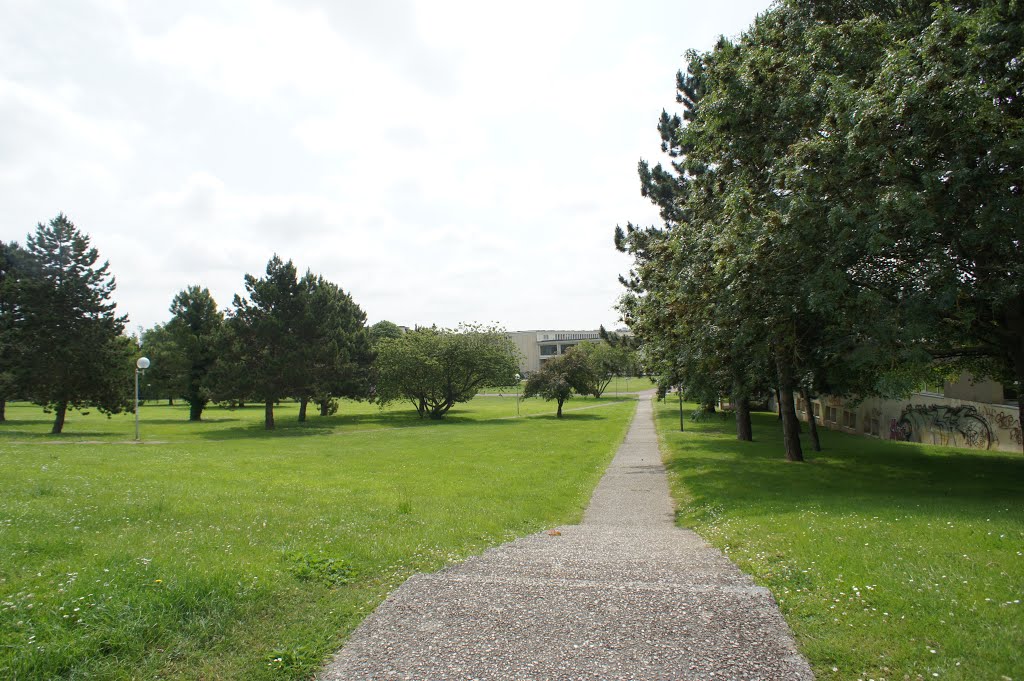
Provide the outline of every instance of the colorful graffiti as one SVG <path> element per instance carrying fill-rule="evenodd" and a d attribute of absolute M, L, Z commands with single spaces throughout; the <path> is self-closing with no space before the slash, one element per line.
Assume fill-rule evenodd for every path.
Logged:
<path fill-rule="evenodd" d="M 955 446 L 965 446 L 983 449 L 991 448 L 994 438 L 988 423 L 982 414 L 974 406 L 964 405 L 956 407 L 932 404 L 933 405 L 909 405 L 905 407 L 899 420 L 891 425 L 890 438 L 912 442 L 922 442 L 925 435 L 930 434 L 935 444 Z"/>

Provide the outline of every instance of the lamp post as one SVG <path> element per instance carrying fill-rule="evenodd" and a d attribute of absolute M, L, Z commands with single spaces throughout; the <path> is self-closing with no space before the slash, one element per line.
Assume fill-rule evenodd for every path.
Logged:
<path fill-rule="evenodd" d="M 135 440 L 140 441 L 139 414 L 139 383 L 140 373 L 144 373 L 145 369 L 149 368 L 150 364 L 150 360 L 145 357 L 141 357 L 136 361 L 135 380 L 135 397 L 134 401 L 135 407 Z"/>
<path fill-rule="evenodd" d="M 517 412 L 517 416 L 521 415 L 520 414 L 520 384 L 521 376 L 518 372 L 515 375 L 517 396 L 516 401 Z"/>

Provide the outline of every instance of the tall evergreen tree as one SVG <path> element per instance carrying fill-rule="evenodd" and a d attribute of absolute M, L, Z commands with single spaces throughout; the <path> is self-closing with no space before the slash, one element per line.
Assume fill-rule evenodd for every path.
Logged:
<path fill-rule="evenodd" d="M 17 287 L 14 323 L 22 352 L 19 359 L 23 370 L 26 395 L 34 402 L 56 413 L 51 432 L 61 434 L 68 409 L 93 407 L 104 413 L 116 413 L 128 407 L 132 389 L 134 344 L 122 334 L 128 317 L 116 315 L 115 304 L 110 300 L 116 285 L 107 262 L 100 264 L 97 250 L 90 246 L 90 239 L 61 213 L 47 225 L 39 224 L 35 233 L 28 237 L 26 249 L 32 262 L 33 276 L 19 278 Z"/>
<path fill-rule="evenodd" d="M 189 421 L 199 421 L 205 407 L 211 398 L 210 374 L 218 358 L 217 342 L 224 324 L 224 314 L 219 311 L 209 289 L 197 286 L 190 286 L 174 296 L 170 308 L 172 318 L 165 326 L 181 357 L 184 372 L 181 396 L 190 404 Z"/>
<path fill-rule="evenodd" d="M 303 377 L 296 396 L 300 403 L 299 421 L 305 421 L 308 402 L 313 399 L 318 405 L 322 416 L 329 415 L 337 406 L 336 398 L 363 398 L 369 396 L 369 371 L 373 359 L 365 313 L 340 286 L 308 271 L 300 283 L 304 297 L 304 312 L 296 331 L 301 343 Z"/>
<path fill-rule="evenodd" d="M 185 356 L 176 340 L 171 335 L 168 324 L 157 324 L 141 333 L 140 349 L 151 362 L 151 367 L 145 371 L 145 384 L 140 386 L 140 399 L 149 400 L 167 399 L 169 406 L 173 406 L 174 400 L 184 395 L 187 382 L 187 369 Z"/>
<path fill-rule="evenodd" d="M 306 294 L 291 260 L 284 262 L 275 254 L 267 264 L 265 277 L 259 279 L 249 274 L 245 275 L 246 297 L 235 295 L 231 312 L 227 321 L 233 332 L 239 354 L 238 358 L 248 375 L 253 396 L 263 401 L 265 409 L 265 428 L 269 430 L 275 427 L 274 404 L 281 399 L 303 392 L 306 371 L 301 337 L 297 332 L 302 326 L 306 308 Z"/>
<path fill-rule="evenodd" d="M 23 373 L 20 358 L 22 350 L 19 344 L 14 323 L 16 304 L 17 285 L 19 277 L 30 276 L 28 254 L 15 242 L 0 242 L 0 422 L 6 421 L 6 404 L 9 399 L 17 397 L 23 383 Z"/>

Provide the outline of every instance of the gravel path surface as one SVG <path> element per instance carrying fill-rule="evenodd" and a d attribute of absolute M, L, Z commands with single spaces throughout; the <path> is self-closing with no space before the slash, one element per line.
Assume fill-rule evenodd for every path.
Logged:
<path fill-rule="evenodd" d="M 581 525 L 565 526 L 505 544 L 437 573 L 416 575 L 407 581 L 369 616 L 318 678 L 324 681 L 359 679 L 813 679 L 808 663 L 797 653 L 792 637 L 769 591 L 757 586 L 722 554 L 691 531 L 676 528 L 666 475 L 661 463 L 649 399 L 643 395 L 627 437 L 596 489 Z"/>

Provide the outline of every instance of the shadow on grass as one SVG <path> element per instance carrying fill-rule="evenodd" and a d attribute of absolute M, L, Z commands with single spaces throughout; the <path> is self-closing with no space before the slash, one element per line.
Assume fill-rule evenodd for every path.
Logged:
<path fill-rule="evenodd" d="M 251 439 L 284 439 L 413 428 L 502 426 L 511 427 L 534 420 L 572 422 L 596 421 L 606 418 L 602 413 L 585 411 L 591 405 L 613 404 L 624 400 L 580 400 L 580 406 L 568 409 L 561 419 L 556 419 L 553 407 L 550 413 L 515 415 L 491 409 L 479 410 L 469 406 L 456 406 L 441 419 L 420 418 L 412 408 L 400 409 L 371 410 L 355 413 L 341 413 L 324 417 L 315 412 L 307 416 L 306 422 L 298 422 L 296 411 L 285 408 L 276 417 L 274 430 L 266 430 L 263 421 L 263 405 L 230 409 L 216 407 L 207 410 L 200 421 L 188 421 L 188 406 L 159 406 L 160 412 L 140 412 L 146 437 L 151 440 L 178 440 L 182 437 L 204 441 L 229 441 Z M 43 442 L 105 440 L 120 441 L 132 438 L 132 430 L 82 430 L 74 423 L 69 423 L 63 434 L 53 435 L 39 427 L 53 424 L 49 419 L 10 419 L 0 425 L 0 440 L 23 440 Z M 86 421 L 81 425 L 95 427 L 100 423 Z"/>
<path fill-rule="evenodd" d="M 602 416 L 597 414 L 585 413 L 565 412 L 562 417 L 558 417 L 555 413 L 548 414 L 532 415 L 528 417 L 532 420 L 569 422 L 570 421 L 581 421 L 602 420 Z"/>
<path fill-rule="evenodd" d="M 339 430 L 359 430 L 386 427 L 394 417 L 387 414 L 358 414 L 350 415 L 321 417 L 320 415 L 308 417 L 305 422 L 299 422 L 294 418 L 276 418 L 274 430 L 266 430 L 263 420 L 246 420 L 236 419 L 237 425 L 195 434 L 200 438 L 214 440 L 247 439 L 256 437 L 289 438 L 326 435 Z"/>
<path fill-rule="evenodd" d="M 195 434 L 199 438 L 211 440 L 229 440 L 265 437 L 274 438 L 292 438 L 335 434 L 342 435 L 352 432 L 414 428 L 427 428 L 442 427 L 457 428 L 489 426 L 500 426 L 511 427 L 531 421 L 550 421 L 573 422 L 602 420 L 605 416 L 588 413 L 565 413 L 561 419 L 556 418 L 555 414 L 525 415 L 519 417 L 507 416 L 497 416 L 493 418 L 481 418 L 469 410 L 462 411 L 453 409 L 441 419 L 420 418 L 413 410 L 406 412 L 388 412 L 336 415 L 327 417 L 313 416 L 302 424 L 293 419 L 277 419 L 275 430 L 265 430 L 262 421 L 239 421 L 238 425 Z"/>
<path fill-rule="evenodd" d="M 186 414 L 185 418 L 147 418 L 144 412 L 140 412 L 140 417 L 144 424 L 155 425 L 190 425 L 200 427 L 206 424 L 215 424 L 237 422 L 242 422 L 241 418 L 204 418 L 199 421 L 190 421 Z"/>
<path fill-rule="evenodd" d="M 942 512 L 943 504 L 954 500 L 959 513 L 991 514 L 993 503 L 1019 503 L 1020 491 L 1024 485 L 1024 458 L 1009 453 L 975 452 L 893 442 L 832 431 L 820 430 L 824 452 L 811 452 L 804 423 L 805 463 L 789 463 L 784 460 L 780 425 L 771 413 L 754 415 L 755 442 L 737 442 L 728 422 L 687 424 L 687 433 L 666 433 L 672 452 L 667 468 L 683 477 L 694 508 L 723 499 L 730 499 L 736 511 L 748 506 L 753 514 L 764 512 L 756 507 L 768 504 L 775 513 L 799 512 L 816 506 L 878 512 L 898 506 L 905 511 L 916 506 L 924 513 Z M 658 419 L 667 418 L 662 411 Z"/>
<path fill-rule="evenodd" d="M 54 418 L 44 419 L 22 419 L 10 419 L 0 422 L 0 431 L 6 430 L 23 425 L 52 425 L 54 421 Z"/>
<path fill-rule="evenodd" d="M 0 433 L 8 437 L 0 437 L 0 443 L 6 440 L 21 444 L 34 443 L 67 443 L 72 444 L 76 442 L 100 440 L 121 441 L 131 439 L 132 434 L 120 431 L 79 431 L 72 428 L 58 434 L 53 434 L 48 431 L 42 432 L 35 430 L 12 430 L 0 429 Z"/>

